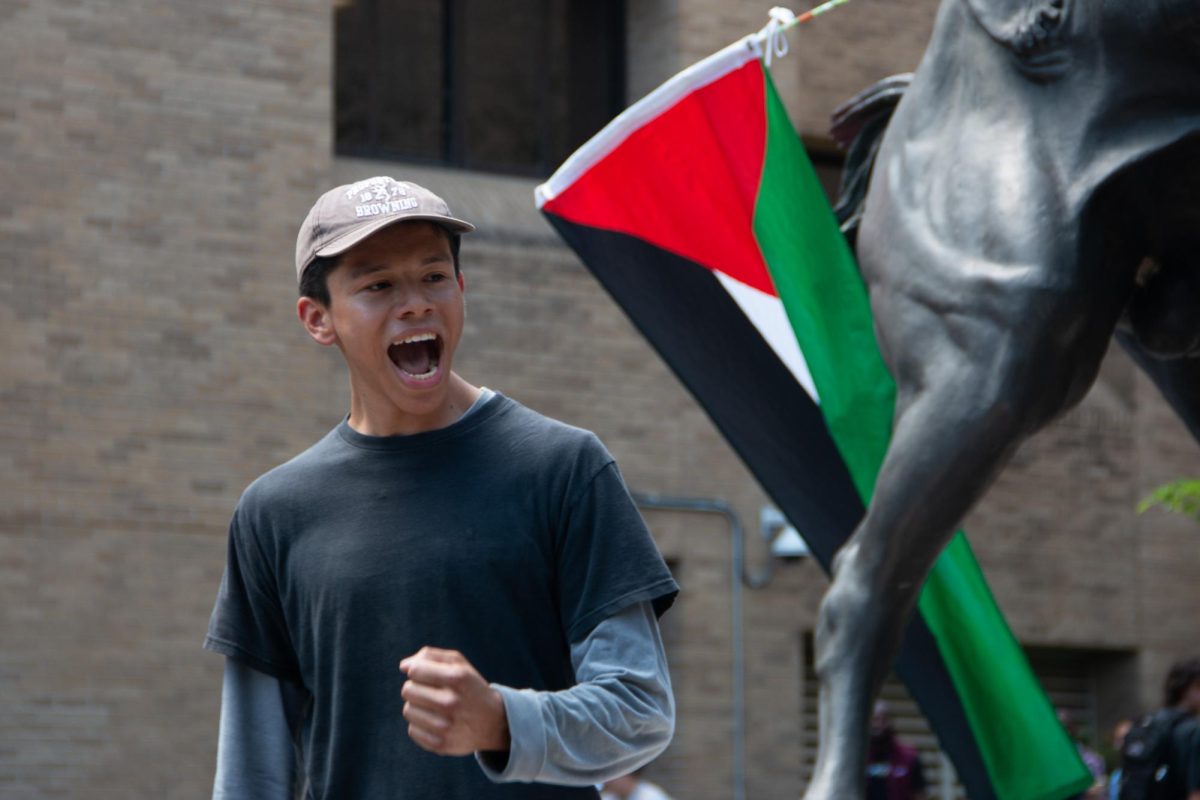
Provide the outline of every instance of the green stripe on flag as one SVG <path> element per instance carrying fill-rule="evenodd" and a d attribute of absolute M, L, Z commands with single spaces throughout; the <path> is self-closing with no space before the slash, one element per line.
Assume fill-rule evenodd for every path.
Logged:
<path fill-rule="evenodd" d="M 820 396 L 819 405 L 862 499 L 870 498 L 890 435 L 896 388 L 878 350 L 864 284 L 856 262 L 840 229 L 813 169 L 769 78 L 764 71 L 767 124 L 767 144 L 754 218 L 754 233 Z"/>
<path fill-rule="evenodd" d="M 999 609 L 963 532 L 957 533 L 936 562 L 919 599 L 918 607 L 938 642 L 940 652 L 956 686 L 1000 800 L 1056 800 L 1085 792 L 1094 779 L 1056 718 L 1055 713 Z M 1030 753 L 1037 753 L 1041 769 L 1034 769 Z"/>
<path fill-rule="evenodd" d="M 821 410 L 864 503 L 869 500 L 890 436 L 896 389 L 877 348 L 866 288 L 810 162 L 765 69 L 767 128 L 767 147 L 754 221 L 754 231 L 819 393 Z M 1078 794 L 1091 784 L 1091 776 L 1056 719 L 1055 713 L 997 606 L 964 535 L 959 531 L 935 564 L 919 601 L 919 609 L 934 637 L 957 690 L 999 800 L 1046 800 Z"/>

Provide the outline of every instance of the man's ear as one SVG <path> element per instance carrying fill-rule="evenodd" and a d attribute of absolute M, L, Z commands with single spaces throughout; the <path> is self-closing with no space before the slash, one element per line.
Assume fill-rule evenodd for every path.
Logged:
<path fill-rule="evenodd" d="M 337 339 L 329 310 L 322 304 L 310 297 L 299 297 L 297 304 L 297 313 L 300 320 L 309 334 L 317 343 L 328 346 L 336 343 Z"/>

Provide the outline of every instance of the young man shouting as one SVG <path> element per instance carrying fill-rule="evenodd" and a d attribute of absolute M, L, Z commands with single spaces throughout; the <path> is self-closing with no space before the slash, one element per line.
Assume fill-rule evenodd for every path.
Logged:
<path fill-rule="evenodd" d="M 227 565 L 204 646 L 227 656 L 214 798 L 372 798 L 437 800 L 491 798 L 596 798 L 594 784 L 631 771 L 660 753 L 673 735 L 674 707 L 657 621 L 678 592 L 606 450 L 592 434 L 543 417 L 499 393 L 473 386 L 452 369 L 463 331 L 465 281 L 458 264 L 459 237 L 474 227 L 452 215 L 442 199 L 416 184 L 378 177 L 328 191 L 315 203 L 299 233 L 296 257 L 299 319 L 317 344 L 339 347 L 349 370 L 350 414 L 310 449 L 257 479 L 241 496 L 230 527 Z"/>

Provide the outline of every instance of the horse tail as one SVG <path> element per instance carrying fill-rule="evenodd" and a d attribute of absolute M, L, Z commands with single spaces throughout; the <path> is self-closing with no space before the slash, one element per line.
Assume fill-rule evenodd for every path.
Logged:
<path fill-rule="evenodd" d="M 912 73 L 905 73 L 886 78 L 869 87 L 838 107 L 833 114 L 831 133 L 834 139 L 847 153 L 839 187 L 838 198 L 834 211 L 842 230 L 852 249 L 854 248 L 873 169 L 883 134 L 900 100 L 912 81 Z"/>

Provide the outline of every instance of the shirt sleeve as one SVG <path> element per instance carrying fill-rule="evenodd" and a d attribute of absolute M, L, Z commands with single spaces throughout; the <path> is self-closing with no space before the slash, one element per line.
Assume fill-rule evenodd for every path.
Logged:
<path fill-rule="evenodd" d="M 301 688 L 260 672 L 234 658 L 227 658 L 224 675 L 213 800 L 291 800 L 295 795 L 297 763 L 293 742 L 303 712 L 304 694 Z"/>
<path fill-rule="evenodd" d="M 577 488 L 558 525 L 560 539 L 556 545 L 559 603 L 563 629 L 570 643 L 580 642 L 600 622 L 635 604 L 648 600 L 657 616 L 663 614 L 676 598 L 678 588 L 654 542 L 615 464 L 597 441 L 598 454 L 607 461 Z"/>
<path fill-rule="evenodd" d="M 486 775 L 495 782 L 535 782 L 565 785 L 593 785 L 631 772 L 653 759 L 668 746 L 674 731 L 674 704 L 666 658 L 652 602 L 646 601 L 634 604 L 597 624 L 584 640 L 570 647 L 577 685 L 557 692 L 522 690 L 495 684 L 504 702 L 512 743 L 503 764 L 504 754 L 478 753 L 475 757 Z"/>
<path fill-rule="evenodd" d="M 254 534 L 252 525 L 246 522 L 243 510 L 240 506 L 230 525 L 227 549 L 227 562 L 203 647 L 240 661 L 262 673 L 297 683 L 301 682 L 297 662 L 279 596 L 279 590 L 268 560 Z"/>

